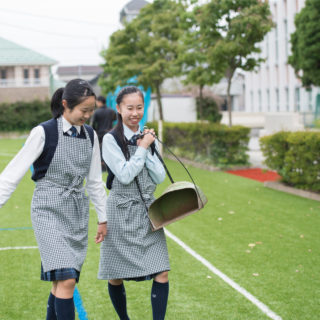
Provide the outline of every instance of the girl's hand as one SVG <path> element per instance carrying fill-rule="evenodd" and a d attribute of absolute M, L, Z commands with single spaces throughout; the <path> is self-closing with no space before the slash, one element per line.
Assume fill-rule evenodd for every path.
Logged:
<path fill-rule="evenodd" d="M 107 223 L 103 223 L 105 224 L 99 224 L 97 229 L 97 233 L 95 237 L 95 243 L 97 244 L 103 241 L 105 236 L 107 235 Z"/>
<path fill-rule="evenodd" d="M 145 129 L 143 132 L 144 135 L 142 139 L 140 139 L 137 141 L 137 145 L 142 147 L 146 149 L 154 142 L 156 138 L 154 129 Z"/>

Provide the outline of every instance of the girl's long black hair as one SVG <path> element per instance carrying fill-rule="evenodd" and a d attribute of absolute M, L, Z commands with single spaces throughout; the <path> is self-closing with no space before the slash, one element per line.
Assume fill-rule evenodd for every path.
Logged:
<path fill-rule="evenodd" d="M 118 138 L 121 143 L 121 148 L 127 160 L 130 158 L 129 150 L 128 149 L 127 145 L 127 141 L 124 134 L 123 122 L 122 117 L 120 113 L 117 113 L 117 124 L 114 129 L 114 133 Z M 120 106 L 120 104 L 123 100 L 124 96 L 134 93 L 138 93 L 141 97 L 144 103 L 144 96 L 142 92 L 138 87 L 134 86 L 128 86 L 123 88 L 122 88 L 118 94 L 116 100 L 117 105 Z"/>
<path fill-rule="evenodd" d="M 73 79 L 66 84 L 65 88 L 60 88 L 56 90 L 52 97 L 51 102 L 51 112 L 54 118 L 57 118 L 63 114 L 64 108 L 62 104 L 62 100 L 67 100 L 67 107 L 71 110 L 77 105 L 81 103 L 86 99 L 91 96 L 96 97 L 92 87 L 87 81 L 80 79 Z"/>

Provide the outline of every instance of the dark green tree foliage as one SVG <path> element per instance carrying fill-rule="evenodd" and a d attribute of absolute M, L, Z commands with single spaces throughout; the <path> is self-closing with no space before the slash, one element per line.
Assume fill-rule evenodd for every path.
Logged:
<path fill-rule="evenodd" d="M 145 87 L 151 86 L 152 90 L 156 93 L 159 110 L 160 119 L 163 120 L 160 87 L 164 80 L 179 74 L 179 67 L 176 62 L 178 52 L 179 40 L 183 31 L 181 27 L 185 11 L 185 5 L 182 1 L 164 0 L 155 0 L 154 2 L 142 8 L 137 18 L 125 26 L 125 29 L 114 33 L 111 38 L 109 48 L 101 54 L 105 59 L 104 71 L 108 78 L 102 78 L 100 83 L 105 93 L 119 84 L 124 84 L 130 77 L 137 76 L 139 84 Z"/>
<path fill-rule="evenodd" d="M 307 0 L 305 3 L 305 7 L 296 15 L 295 20 L 296 31 L 292 33 L 290 41 L 292 46 L 292 54 L 289 58 L 289 62 L 293 67 L 298 77 L 301 78 L 303 85 L 308 88 L 312 85 L 320 86 L 320 28 L 320 1 L 316 0 Z"/>
<path fill-rule="evenodd" d="M 282 181 L 292 186 L 303 189 L 320 192 L 320 157 L 319 153 L 320 147 L 320 132 L 288 132 L 282 131 L 269 136 L 265 136 L 260 139 L 261 149 L 267 161 L 265 161 L 269 168 L 276 170 L 282 178 Z"/>
<path fill-rule="evenodd" d="M 137 49 L 136 45 L 137 41 L 137 32 L 128 25 L 124 29 L 116 31 L 111 35 L 108 49 L 101 52 L 101 56 L 105 59 L 105 62 L 102 66 L 104 70 L 104 76 L 100 77 L 99 82 L 103 92 L 106 94 L 111 91 L 114 91 L 118 85 L 124 85 L 128 79 L 135 75 L 139 71 L 139 66 L 136 65 L 136 61 L 132 59 Z"/>
<path fill-rule="evenodd" d="M 163 141 L 170 149 L 175 148 L 174 150 L 177 155 L 188 159 L 201 162 L 203 161 L 221 167 L 229 167 L 235 165 L 248 165 L 248 154 L 247 156 L 250 128 L 239 126 L 230 127 L 215 123 L 203 123 L 200 125 L 197 123 L 171 123 L 165 122 L 163 127 L 164 133 Z M 147 124 L 158 132 L 158 127 L 157 122 L 153 122 Z"/>
<path fill-rule="evenodd" d="M 205 85 L 211 85 L 214 83 L 218 83 L 223 76 L 223 71 L 215 70 L 213 66 L 209 64 L 209 50 L 216 40 L 217 41 L 221 36 L 217 31 L 213 31 L 211 41 L 205 41 L 204 37 L 202 34 L 203 29 L 201 28 L 197 19 L 198 8 L 196 7 L 192 12 L 186 12 L 185 27 L 184 25 L 185 32 L 182 37 L 178 61 L 182 67 L 182 74 L 185 75 L 184 83 L 198 85 L 199 87 L 199 97 L 197 100 L 198 117 L 200 120 L 208 118 L 203 114 L 207 113 L 204 109 L 207 102 L 203 95 L 203 89 Z"/>
<path fill-rule="evenodd" d="M 211 122 L 218 123 L 221 121 L 222 115 L 219 111 L 219 108 L 215 100 L 211 97 L 206 96 L 202 97 L 198 96 L 196 99 L 197 115 L 198 119 L 203 120 L 203 119 L 207 120 Z M 203 113 L 200 113 L 200 109 L 201 111 Z"/>
<path fill-rule="evenodd" d="M 198 8 L 198 20 L 200 25 L 203 43 L 208 46 L 209 64 L 216 70 L 224 70 L 228 81 L 227 96 L 227 100 L 229 116 L 229 125 L 232 126 L 231 109 L 231 100 L 230 91 L 233 75 L 238 68 L 247 71 L 253 70 L 264 60 L 256 56 L 262 51 L 257 45 L 272 28 L 273 24 L 268 3 L 257 0 L 211 0 L 210 2 Z M 218 31 L 221 37 L 217 42 L 216 32 Z"/>
<path fill-rule="evenodd" d="M 12 103 L 0 103 L 0 131 L 14 131 L 29 130 L 37 125 L 42 122 L 48 120 L 52 117 L 50 109 L 50 100 L 43 101 L 37 100 L 29 102 L 20 101 Z"/>

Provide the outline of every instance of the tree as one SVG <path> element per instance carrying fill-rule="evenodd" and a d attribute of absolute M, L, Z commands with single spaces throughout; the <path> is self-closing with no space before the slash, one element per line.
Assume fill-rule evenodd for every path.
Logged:
<path fill-rule="evenodd" d="M 229 117 L 229 126 L 232 126 L 231 99 L 230 91 L 233 75 L 237 69 L 241 69 L 245 71 L 252 71 L 265 60 L 256 56 L 262 50 L 255 45 L 262 41 L 265 35 L 270 31 L 273 26 L 271 15 L 268 3 L 257 0 L 213 0 L 202 6 L 198 7 L 198 17 L 203 38 L 203 42 L 209 45 L 212 41 L 213 45 L 208 49 L 209 63 L 216 70 L 224 70 L 228 82 L 227 91 L 227 101 Z M 216 42 L 216 34 L 217 30 L 220 34 L 221 38 Z"/>
<path fill-rule="evenodd" d="M 218 83 L 223 76 L 223 72 L 217 72 L 209 63 L 209 58 L 208 53 L 210 48 L 213 44 L 216 41 L 220 38 L 220 34 L 217 32 L 212 32 L 212 38 L 210 43 L 203 41 L 202 29 L 201 29 L 197 20 L 197 8 L 190 13 L 186 13 L 187 17 L 185 20 L 185 25 L 184 29 L 186 30 L 181 40 L 181 45 L 179 51 L 179 57 L 178 61 L 181 65 L 182 69 L 182 73 L 186 78 L 182 81 L 186 84 L 194 84 L 199 86 L 199 99 L 197 99 L 197 106 L 199 118 L 201 121 L 204 115 L 204 111 L 203 109 L 206 102 L 203 96 L 203 90 L 205 85 L 211 85 L 214 83 Z"/>
<path fill-rule="evenodd" d="M 164 80 L 179 74 L 179 67 L 176 61 L 178 53 L 179 38 L 183 32 L 181 25 L 186 5 L 183 1 L 163 0 L 156 0 L 142 8 L 138 16 L 126 26 L 124 30 L 118 31 L 112 35 L 109 47 L 103 54 L 106 61 L 104 68 L 104 72 L 109 75 L 109 79 L 101 79 L 100 83 L 104 89 L 123 83 L 130 77 L 137 76 L 138 83 L 146 87 L 151 86 L 152 90 L 156 92 L 160 120 L 163 120 L 163 115 L 161 99 L 161 86 Z"/>
<path fill-rule="evenodd" d="M 103 69 L 103 75 L 99 79 L 99 84 L 101 87 L 103 92 L 106 94 L 111 91 L 114 91 L 118 85 L 124 85 L 126 81 L 138 72 L 139 72 L 139 66 L 136 65 L 135 61 L 132 61 L 132 57 L 136 51 L 136 43 L 135 39 L 137 38 L 136 32 L 128 26 L 125 29 L 119 30 L 115 32 L 111 35 L 109 45 L 107 49 L 101 52 L 101 56 L 105 59 L 105 63 L 102 65 Z"/>
<path fill-rule="evenodd" d="M 296 15 L 295 20 L 296 31 L 292 33 L 290 41 L 292 46 L 292 54 L 289 58 L 289 62 L 293 67 L 297 75 L 302 81 L 303 86 L 308 88 L 312 85 L 320 86 L 320 74 L 319 70 L 320 66 L 320 26 L 319 22 L 320 18 L 320 2 L 317 0 L 307 0 L 303 9 Z"/>

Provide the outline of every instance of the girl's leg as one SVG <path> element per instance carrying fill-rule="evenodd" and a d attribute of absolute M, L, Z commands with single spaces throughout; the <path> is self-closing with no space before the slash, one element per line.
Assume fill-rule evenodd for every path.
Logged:
<path fill-rule="evenodd" d="M 74 279 L 70 279 L 66 280 L 61 280 L 57 281 L 55 292 L 55 308 L 57 320 L 74 320 L 75 318 L 75 314 L 73 296 L 76 280 Z"/>
<path fill-rule="evenodd" d="M 123 282 L 123 280 L 119 279 L 115 279 L 113 280 L 109 280 L 108 283 L 108 289 L 111 301 L 118 315 L 120 320 L 129 320 L 128 313 L 127 315 L 126 295 L 125 288 Z"/>
<path fill-rule="evenodd" d="M 153 320 L 161 320 L 165 319 L 169 290 L 169 287 L 168 272 L 162 272 L 156 276 L 153 282 L 151 293 L 151 300 L 153 315 Z"/>
<path fill-rule="evenodd" d="M 55 307 L 55 295 L 57 282 L 55 280 L 52 284 L 52 289 L 49 296 L 47 306 L 47 315 L 46 320 L 57 320 L 56 316 Z"/>

